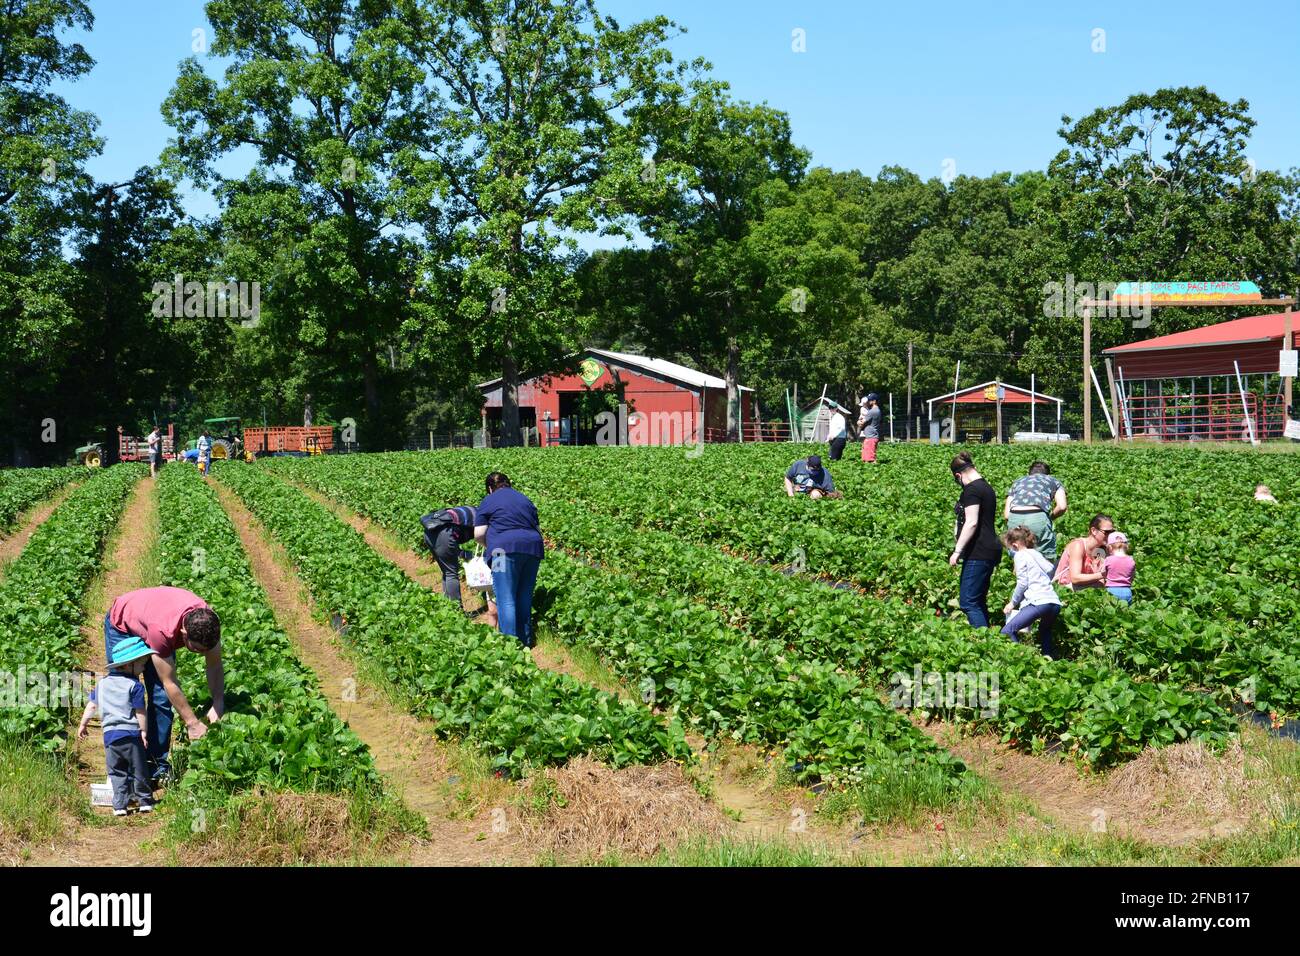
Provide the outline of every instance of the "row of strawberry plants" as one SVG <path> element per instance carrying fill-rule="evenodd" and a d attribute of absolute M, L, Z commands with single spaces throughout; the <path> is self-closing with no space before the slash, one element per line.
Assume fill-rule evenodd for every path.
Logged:
<path fill-rule="evenodd" d="M 669 534 L 625 528 L 580 507 L 542 499 L 550 530 L 570 548 L 591 554 L 629 574 L 657 579 L 670 575 L 699 599 L 743 616 L 743 626 L 757 636 L 781 640 L 811 656 L 837 661 L 870 676 L 876 683 L 892 685 L 916 673 L 997 673 L 999 690 L 996 713 L 970 717 L 1000 729 L 1007 738 L 1030 747 L 1058 737 L 1094 766 L 1112 765 L 1136 754 L 1147 744 L 1164 745 L 1194 736 L 1218 741 L 1234 728 L 1230 716 L 1205 697 L 1165 683 L 1140 681 L 1101 662 L 1049 661 L 1028 646 L 1010 643 L 996 634 L 979 633 L 893 600 L 872 600 L 677 540 Z"/>
<path fill-rule="evenodd" d="M 24 738 L 52 751 L 61 745 L 68 721 L 68 708 L 73 702 L 68 678 L 79 665 L 80 626 L 84 616 L 82 602 L 87 586 L 99 569 L 106 540 L 119 519 L 132 488 L 144 472 L 140 466 L 120 465 L 96 473 L 68 496 L 33 534 L 23 552 L 9 565 L 0 588 L 0 680 L 24 696 L 0 708 L 0 737 Z M 40 694 L 41 687 L 50 688 L 50 693 Z"/>
<path fill-rule="evenodd" d="M 1010 738 L 1026 744 L 1060 736 L 1097 766 L 1124 760 L 1147 743 L 1166 744 L 1192 735 L 1219 740 L 1234 727 L 1228 715 L 1205 698 L 1166 685 L 1136 682 L 1126 675 L 1100 665 L 1047 661 L 1030 649 L 941 620 L 898 601 L 875 602 L 682 542 L 677 537 L 644 529 L 636 531 L 590 515 L 588 507 L 567 504 L 544 494 L 538 498 L 548 532 L 568 546 L 660 587 L 670 580 L 723 610 L 743 615 L 744 626 L 757 636 L 782 641 L 798 653 L 863 670 L 882 684 L 898 673 L 910 676 L 918 665 L 926 672 L 953 673 L 991 671 L 1000 675 L 1002 693 L 997 714 L 990 720 Z M 481 459 L 397 455 L 281 465 L 333 495 L 365 487 L 369 516 L 412 535 L 411 511 L 392 504 L 414 490 L 434 500 L 461 500 L 486 465 Z M 387 507 L 380 507 L 372 490 L 387 483 L 394 489 Z"/>
<path fill-rule="evenodd" d="M 266 595 L 251 570 L 235 530 L 211 487 L 191 469 L 163 469 L 159 481 L 161 582 L 167 585 L 189 589 L 203 597 L 221 617 L 226 714 L 204 737 L 177 752 L 176 770 L 183 773 L 183 790 L 233 792 L 261 786 L 276 790 L 379 793 L 382 785 L 367 747 L 330 708 L 313 673 L 296 659 L 292 643 L 276 621 Z M 178 654 L 183 689 L 199 714 L 210 704 L 202 658 L 191 653 Z"/>
<path fill-rule="evenodd" d="M 653 590 L 553 551 L 542 564 L 539 587 L 546 595 L 543 621 L 564 641 L 594 649 L 625 681 L 705 737 L 779 745 L 798 779 L 839 784 L 868 782 L 917 764 L 939 775 L 957 776 L 962 766 L 902 716 L 888 708 L 860 678 L 829 662 L 804 660 L 782 642 L 758 640 L 733 628 L 720 612 L 660 590 Z M 329 483 L 330 496 L 409 538 L 425 508 L 406 485 L 368 479 Z M 321 469 L 309 468 L 293 472 L 311 482 Z"/>
<path fill-rule="evenodd" d="M 67 468 L 48 468 L 16 469 L 0 471 L 0 534 L 10 529 L 18 515 L 83 473 L 83 469 Z"/>
<path fill-rule="evenodd" d="M 1300 713 L 1300 606 L 1287 586 L 1259 583 L 1241 592 L 1240 580 L 1206 585 L 1179 600 L 1141 601 L 1124 609 L 1098 594 L 1071 595 L 1059 624 L 1063 644 L 1073 655 L 1098 657 L 1136 675 L 1241 694 L 1261 710 Z M 717 543 L 770 560 L 781 561 L 796 553 L 813 571 L 832 569 L 881 593 L 927 603 L 955 589 L 955 578 L 946 563 L 905 543 L 886 544 L 825 528 L 843 502 L 764 502 L 764 509 L 789 508 L 803 513 L 803 521 L 783 523 L 777 532 L 770 514 L 730 499 L 711 485 L 706 493 L 680 474 L 655 479 L 654 485 L 639 480 L 613 494 L 590 494 L 594 462 L 569 459 L 562 470 L 551 461 L 537 462 L 531 480 L 555 495 L 570 495 L 583 506 L 644 527 L 669 529 L 675 534 L 703 543 Z M 891 573 L 849 572 L 849 562 L 860 554 L 864 563 L 891 561 L 899 569 Z M 913 508 L 888 524 L 925 525 Z M 1007 561 L 993 584 L 1009 593 L 1012 583 Z M 638 470 L 634 463 L 619 474 Z"/>
<path fill-rule="evenodd" d="M 519 774 L 533 766 L 561 763 L 580 754 L 592 754 L 617 767 L 689 755 L 680 723 L 664 724 L 642 705 L 617 698 L 561 674 L 540 670 L 515 640 L 469 620 L 441 596 L 430 593 L 368 547 L 364 538 L 318 503 L 258 468 L 221 469 L 216 477 L 231 488 L 285 548 L 320 606 L 345 621 L 347 641 L 378 664 L 387 678 L 400 689 L 415 715 L 433 719 L 440 733 L 466 739 L 490 756 L 493 767 Z"/>
<path fill-rule="evenodd" d="M 951 583 L 943 573 L 952 542 L 954 490 L 946 463 L 952 449 L 899 447 L 888 469 L 870 469 L 856 462 L 829 464 L 847 497 L 839 501 L 810 502 L 801 497 L 789 500 L 779 491 L 779 476 L 791 457 L 815 450 L 815 446 L 713 446 L 695 462 L 670 449 L 602 449 L 599 457 L 587 449 L 563 449 L 529 459 L 526 468 L 552 491 L 564 491 L 602 508 L 640 515 L 640 523 L 720 541 L 776 561 L 787 561 L 797 548 L 813 570 L 932 604 L 942 604 L 952 595 Z M 1264 508 L 1253 502 L 1253 478 L 1275 474 L 1288 456 L 1252 456 L 1169 450 L 1151 452 L 1054 450 L 1049 454 L 1070 495 L 1071 512 L 1057 523 L 1060 535 L 1083 534 L 1088 518 L 1098 510 L 1113 514 L 1128 531 L 1143 562 L 1136 589 L 1142 601 L 1163 601 L 1213 617 L 1218 611 L 1238 621 L 1268 625 L 1277 610 L 1295 612 L 1294 602 L 1273 608 L 1300 580 L 1300 544 L 1290 532 L 1295 504 Z M 977 464 L 996 489 L 1004 494 L 1038 452 L 1003 447 L 976 449 Z M 620 476 L 617 500 L 593 492 L 593 476 L 613 470 Z M 762 525 L 734 528 L 732 517 L 759 509 L 768 520 Z M 1290 635 L 1292 620 L 1280 620 L 1276 632 Z"/>

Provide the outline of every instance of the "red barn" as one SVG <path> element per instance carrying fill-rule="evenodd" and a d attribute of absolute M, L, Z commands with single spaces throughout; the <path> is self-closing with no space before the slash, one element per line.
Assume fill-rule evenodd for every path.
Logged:
<path fill-rule="evenodd" d="M 1253 433 L 1260 439 L 1281 437 L 1284 425 L 1284 383 L 1279 374 L 1279 352 L 1286 347 L 1283 341 L 1288 315 L 1282 313 L 1247 317 L 1106 349 L 1103 354 L 1113 362 L 1120 407 L 1122 434 L 1164 440 L 1238 440 Z"/>
<path fill-rule="evenodd" d="M 519 384 L 520 426 L 535 429 L 540 445 L 589 444 L 673 445 L 725 439 L 727 398 L 725 380 L 673 362 L 645 356 L 589 348 L 578 354 L 578 372 L 534 376 Z M 501 378 L 479 384 L 485 400 L 483 415 L 485 429 L 499 440 L 501 425 Z M 752 437 L 758 420 L 755 392 L 741 386 L 742 435 Z"/>

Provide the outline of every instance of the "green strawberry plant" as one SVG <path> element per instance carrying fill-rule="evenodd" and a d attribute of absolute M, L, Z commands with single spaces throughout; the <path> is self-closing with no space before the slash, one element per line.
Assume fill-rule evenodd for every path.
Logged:
<path fill-rule="evenodd" d="M 78 670 L 83 614 L 82 603 L 86 589 L 100 567 L 105 542 L 118 520 L 133 486 L 145 472 L 141 465 L 118 465 L 97 472 L 73 491 L 32 535 L 22 553 L 8 566 L 0 583 L 0 674 L 15 681 L 15 692 L 28 688 L 16 686 L 19 674 L 67 674 Z M 48 699 L 39 705 L 27 700 L 22 706 L 0 706 L 0 736 L 26 739 L 52 751 L 64 745 L 71 701 Z"/>

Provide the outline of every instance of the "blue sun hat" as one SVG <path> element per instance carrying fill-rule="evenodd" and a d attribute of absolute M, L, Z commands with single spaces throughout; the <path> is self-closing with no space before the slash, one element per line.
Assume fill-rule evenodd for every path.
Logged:
<path fill-rule="evenodd" d="M 152 654 L 152 650 L 140 637 L 131 637 L 117 643 L 112 651 L 111 667 L 118 667 Z"/>

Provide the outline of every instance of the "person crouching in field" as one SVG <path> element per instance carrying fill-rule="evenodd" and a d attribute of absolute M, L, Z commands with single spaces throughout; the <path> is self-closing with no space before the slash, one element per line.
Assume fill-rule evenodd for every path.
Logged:
<path fill-rule="evenodd" d="M 784 487 L 788 497 L 794 497 L 796 493 L 805 494 L 814 499 L 836 495 L 833 481 L 828 470 L 824 468 L 820 456 L 815 454 L 794 462 L 785 473 Z"/>
<path fill-rule="evenodd" d="M 1014 641 L 1019 641 L 1019 632 L 1031 626 L 1034 621 L 1039 621 L 1038 635 L 1041 641 L 1043 655 L 1054 657 L 1053 628 L 1061 608 L 1061 601 L 1052 584 L 1054 565 L 1035 548 L 1037 542 L 1033 530 L 1020 525 L 1005 532 L 1001 540 L 1012 553 L 1017 584 L 1011 599 L 1003 609 L 1008 621 L 1000 632 Z"/>
<path fill-rule="evenodd" d="M 181 647 L 204 657 L 206 678 L 213 702 L 207 716 L 210 721 L 218 721 L 224 713 L 224 674 L 220 644 L 221 628 L 218 616 L 202 599 L 188 590 L 172 587 L 152 587 L 129 592 L 118 597 L 112 604 L 104 620 L 106 660 L 113 661 L 116 647 L 125 640 L 141 639 L 153 654 L 146 662 L 143 677 L 148 696 L 148 760 L 151 783 L 157 787 L 170 772 L 169 755 L 174 710 L 183 720 L 190 739 L 200 739 L 208 728 L 193 712 L 178 682 L 175 655 Z"/>
<path fill-rule="evenodd" d="M 117 642 L 110 660 L 108 673 L 99 680 L 83 712 L 77 734 L 83 740 L 88 734 L 88 725 L 96 710 L 100 712 L 107 772 L 112 789 L 114 816 L 126 816 L 130 802 L 136 801 L 139 813 L 151 813 L 155 807 L 148 774 L 146 752 L 148 742 L 145 688 L 141 680 L 147 660 L 153 652 L 139 637 Z"/>
<path fill-rule="evenodd" d="M 462 548 L 466 544 L 474 541 L 477 510 L 471 506 L 454 506 L 424 515 L 421 519 L 425 542 L 433 555 L 442 573 L 442 589 L 445 596 L 461 608 L 461 595 L 459 571 L 460 562 L 471 558 L 471 552 Z M 497 626 L 497 609 L 489 591 L 488 604 L 488 625 Z"/>
<path fill-rule="evenodd" d="M 1127 604 L 1132 605 L 1132 586 L 1135 570 L 1135 560 L 1127 554 L 1128 540 L 1124 532 L 1114 531 L 1107 538 L 1108 555 L 1102 563 L 1106 590 L 1111 596 Z"/>

